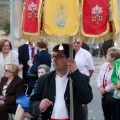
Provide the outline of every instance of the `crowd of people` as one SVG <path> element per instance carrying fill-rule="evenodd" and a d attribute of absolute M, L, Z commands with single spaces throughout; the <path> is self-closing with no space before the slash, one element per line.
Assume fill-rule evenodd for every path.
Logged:
<path fill-rule="evenodd" d="M 52 53 L 49 53 L 47 40 L 43 39 L 36 43 L 30 42 L 28 44 L 24 44 L 18 47 L 18 51 L 12 50 L 12 46 L 10 40 L 2 39 L 0 42 L 0 67 L 1 65 L 0 74 L 0 120 L 9 120 L 9 113 L 15 114 L 15 120 L 24 120 L 24 118 L 28 118 L 32 120 L 37 120 L 39 117 L 43 120 L 70 120 L 71 115 L 70 110 L 71 106 L 70 101 L 70 79 L 72 79 L 73 99 L 73 108 L 74 112 L 73 116 L 74 120 L 88 120 L 88 111 L 87 104 L 92 101 L 93 97 L 92 89 L 90 83 L 90 79 L 95 69 L 93 61 L 92 56 L 88 51 L 82 48 L 82 40 L 79 38 L 74 41 L 73 46 L 73 58 L 70 57 L 69 52 L 69 44 L 58 44 L 53 47 Z M 119 112 L 120 110 L 120 80 L 120 49 L 117 47 L 110 47 L 107 51 L 106 60 L 107 62 L 103 64 L 97 78 L 96 77 L 97 85 L 98 89 L 101 95 L 102 107 L 104 118 L 106 120 L 120 120 Z M 27 104 L 27 110 L 20 104 L 16 104 L 16 100 L 23 92 L 26 96 L 30 98 Z M 105 96 L 110 93 L 114 96 L 115 103 L 107 103 Z M 50 71 L 51 65 L 53 66 L 54 70 Z M 18 73 L 22 71 L 22 76 Z"/>

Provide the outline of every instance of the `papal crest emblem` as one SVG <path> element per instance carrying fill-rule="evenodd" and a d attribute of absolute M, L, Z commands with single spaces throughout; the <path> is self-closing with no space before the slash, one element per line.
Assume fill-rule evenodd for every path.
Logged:
<path fill-rule="evenodd" d="M 68 16 L 69 12 L 67 5 L 63 4 L 65 3 L 60 3 L 58 4 L 57 4 L 54 10 L 53 21 L 53 22 L 57 27 L 62 28 L 66 26 L 69 22 L 69 14 Z"/>
<path fill-rule="evenodd" d="M 28 17 L 33 19 L 33 21 L 35 17 L 36 19 L 38 17 L 37 12 L 38 8 L 37 4 L 33 3 L 35 2 L 30 2 L 32 3 L 28 4 L 28 6 L 27 10 L 29 11 L 28 16 Z"/>
<path fill-rule="evenodd" d="M 93 16 L 92 17 L 92 21 L 96 22 L 98 25 L 98 22 L 103 20 L 102 12 L 103 13 L 102 7 L 101 7 L 97 5 L 96 6 L 92 8 L 92 12 L 91 12 Z"/>

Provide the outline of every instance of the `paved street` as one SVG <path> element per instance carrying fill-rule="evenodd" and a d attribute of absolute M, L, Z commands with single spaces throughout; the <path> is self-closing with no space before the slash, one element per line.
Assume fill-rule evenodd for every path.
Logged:
<path fill-rule="evenodd" d="M 96 78 L 99 72 L 102 65 L 105 61 L 105 58 L 100 57 L 100 58 L 93 57 L 95 67 L 95 71 L 92 76 L 90 82 L 93 92 L 93 99 L 91 103 L 89 105 L 88 103 L 88 108 L 89 114 L 88 112 L 89 120 L 105 120 L 103 118 L 103 114 L 101 106 L 101 97 L 97 88 L 96 83 Z"/>

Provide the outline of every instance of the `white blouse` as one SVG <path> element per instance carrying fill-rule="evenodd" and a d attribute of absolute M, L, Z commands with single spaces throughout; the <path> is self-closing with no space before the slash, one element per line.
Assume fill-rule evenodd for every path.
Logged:
<path fill-rule="evenodd" d="M 8 54 L 4 60 L 3 54 L 4 53 L 0 52 L 0 82 L 1 80 L 1 79 L 4 75 L 4 68 L 5 64 L 10 63 L 14 63 L 18 65 L 19 65 L 18 58 L 18 52 L 14 50 L 10 50 Z"/>
<path fill-rule="evenodd" d="M 6 96 L 4 95 L 6 95 L 6 91 L 8 86 L 6 85 L 5 84 L 2 91 L 2 95 Z"/>

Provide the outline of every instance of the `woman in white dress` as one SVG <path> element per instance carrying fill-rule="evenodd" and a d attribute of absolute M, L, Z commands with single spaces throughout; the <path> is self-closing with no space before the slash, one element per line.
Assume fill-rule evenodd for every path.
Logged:
<path fill-rule="evenodd" d="M 3 78 L 4 74 L 4 68 L 5 64 L 10 63 L 20 64 L 18 62 L 18 55 L 17 51 L 13 50 L 12 51 L 12 46 L 10 41 L 6 39 L 2 39 L 1 41 L 0 39 L 0 81 L 2 76 Z"/>

